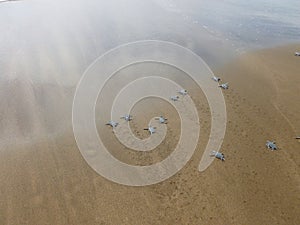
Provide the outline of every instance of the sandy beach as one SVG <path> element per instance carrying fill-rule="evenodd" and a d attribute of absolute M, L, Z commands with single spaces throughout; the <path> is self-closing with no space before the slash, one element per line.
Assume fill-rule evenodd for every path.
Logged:
<path fill-rule="evenodd" d="M 1 149 L 0 166 L 1 193 L 0 212 L 0 224 L 7 224 L 224 224 L 295 224 L 299 221 L 300 187 L 300 175 L 299 171 L 300 157 L 299 151 L 300 143 L 294 137 L 300 134 L 299 101 L 300 68 L 299 59 L 292 54 L 300 45 L 296 44 L 253 52 L 242 56 L 221 68 L 214 70 L 215 74 L 220 75 L 224 82 L 229 82 L 230 88 L 223 91 L 227 107 L 228 119 L 226 135 L 221 150 L 226 156 L 226 162 L 215 160 L 207 170 L 201 173 L 196 169 L 205 146 L 210 126 L 208 122 L 209 112 L 202 92 L 193 92 L 196 103 L 203 116 L 199 119 L 203 126 L 198 148 L 189 163 L 176 175 L 161 183 L 145 187 L 127 187 L 110 182 L 93 171 L 83 159 L 76 145 L 71 128 L 58 135 L 49 135 L 49 126 L 44 124 L 54 124 L 57 117 L 62 118 L 70 113 L 74 88 L 66 89 L 53 86 L 42 86 L 38 87 L 27 81 L 18 81 L 9 84 L 9 90 L 16 92 L 13 98 L 9 101 L 1 95 L 1 106 L 7 108 L 10 121 L 16 121 L 16 124 L 7 123 L 2 119 L 1 126 L 12 126 L 11 131 L 19 130 L 18 138 L 27 137 L 30 141 L 10 143 Z M 114 147 L 116 157 L 133 162 L 151 163 L 165 156 L 177 140 L 175 132 L 168 136 L 167 141 L 151 155 L 122 154 L 118 153 L 118 143 L 108 136 L 107 144 Z M 58 99 L 63 99 L 61 109 L 50 112 L 36 97 L 41 92 L 51 94 L 53 102 L 57 103 Z M 149 99 L 133 110 L 139 119 L 131 128 L 137 132 L 140 128 L 137 123 L 148 118 L 139 114 L 147 105 Z M 21 103 L 32 104 L 28 113 L 12 113 L 9 107 L 22 107 Z M 272 152 L 265 148 L 265 140 L 276 140 L 280 150 Z M 26 134 L 29 128 L 34 133 L 42 133 L 44 137 L 34 142 Z M 172 108 L 163 109 L 162 102 L 156 102 L 155 106 L 172 117 Z M 40 114 L 44 115 L 37 119 L 34 115 Z M 177 126 L 168 128 L 175 131 Z M 47 105 L 51 108 L 51 101 Z"/>
<path fill-rule="evenodd" d="M 0 1 L 0 224 L 11 225 L 82 225 L 127 225 L 206 224 L 210 225 L 225 224 L 244 225 L 278 224 L 297 225 L 300 220 L 300 141 L 294 138 L 300 135 L 300 57 L 293 56 L 295 51 L 300 51 L 299 35 L 300 31 L 300 4 L 298 0 L 280 1 L 270 1 L 192 0 L 188 1 L 178 0 L 124 1 L 74 0 L 70 1 L 40 0 Z M 99 96 L 95 109 L 96 129 L 105 146 L 114 157 L 127 164 L 145 166 L 160 162 L 172 153 L 180 138 L 180 116 L 169 101 L 151 97 L 140 100 L 132 109 L 133 119 L 129 125 L 136 137 L 146 139 L 150 135 L 144 129 L 153 117 L 163 115 L 168 118 L 166 137 L 158 147 L 148 152 L 137 152 L 122 145 L 110 127 L 105 125 L 110 118 L 113 97 L 130 81 L 144 75 L 162 74 L 187 89 L 198 111 L 201 130 L 197 147 L 189 162 L 175 175 L 160 183 L 142 187 L 127 186 L 114 183 L 95 172 L 84 159 L 75 140 L 72 124 L 72 108 L 76 87 L 87 68 L 103 54 L 119 45 L 143 40 L 156 40 L 172 42 L 189 49 L 201 57 L 224 83 L 229 82 L 229 90 L 222 90 L 227 109 L 227 130 L 220 150 L 225 154 L 225 162 L 216 159 L 205 171 L 199 173 L 198 166 L 209 139 L 212 125 L 210 108 L 203 91 L 186 73 L 175 67 L 152 61 L 133 64 L 120 69 L 107 82 Z M 265 145 L 267 140 L 276 141 L 279 151 L 269 151 Z M 116 63 L 111 59 L 106 65 Z M 175 59 L 181 61 L 182 54 Z"/>

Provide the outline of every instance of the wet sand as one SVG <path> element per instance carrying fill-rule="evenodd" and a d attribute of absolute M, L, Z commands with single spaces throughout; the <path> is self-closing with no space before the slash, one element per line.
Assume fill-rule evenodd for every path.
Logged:
<path fill-rule="evenodd" d="M 2 136 L 8 136 L 0 152 L 0 196 L 0 224 L 224 224 L 297 224 L 299 220 L 300 188 L 300 175 L 299 171 L 300 159 L 300 142 L 293 137 L 300 135 L 299 98 L 300 70 L 299 57 L 293 56 L 293 52 L 300 49 L 300 45 L 291 45 L 273 49 L 263 50 L 245 55 L 214 72 L 222 77 L 224 82 L 229 82 L 230 88 L 224 91 L 228 115 L 228 126 L 222 149 L 226 156 L 226 162 L 216 161 L 203 173 L 197 172 L 198 164 L 206 144 L 210 127 L 208 106 L 202 93 L 191 86 L 192 96 L 201 114 L 201 135 L 198 148 L 189 163 L 176 175 L 161 183 L 145 187 L 127 187 L 110 182 L 94 172 L 83 159 L 77 147 L 70 127 L 72 98 L 75 89 L 52 85 L 37 85 L 28 81 L 21 80 L 3 84 L 1 96 L 1 107 L 7 109 L 1 118 Z M 175 125 L 169 127 L 171 131 L 166 142 L 151 155 L 118 154 L 118 144 L 105 128 L 98 127 L 99 132 L 112 140 L 106 143 L 116 149 L 113 153 L 121 159 L 144 164 L 150 163 L 165 156 L 178 139 Z M 148 120 L 141 113 L 147 104 L 147 100 L 134 110 L 138 120 L 132 127 L 137 133 L 140 128 L 137 122 Z M 280 150 L 272 152 L 264 148 L 267 139 L 276 140 Z M 67 129 L 61 134 L 53 135 L 56 125 L 65 120 Z M 176 115 L 172 108 L 166 107 L 165 112 L 160 101 L 154 105 L 169 116 Z M 41 134 L 42 138 L 35 140 L 28 133 Z M 41 92 L 50 99 L 45 105 Z M 146 138 L 145 133 L 136 134 Z M 13 92 L 12 98 L 6 98 Z"/>

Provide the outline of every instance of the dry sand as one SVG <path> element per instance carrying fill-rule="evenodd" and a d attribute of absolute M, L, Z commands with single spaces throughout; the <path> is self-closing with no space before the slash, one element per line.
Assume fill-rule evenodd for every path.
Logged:
<path fill-rule="evenodd" d="M 243 56 L 226 66 L 215 71 L 226 81 L 230 82 L 230 89 L 224 91 L 228 114 L 228 127 L 222 150 L 226 156 L 226 162 L 215 161 L 203 174 L 197 171 L 199 161 L 205 146 L 210 126 L 207 105 L 202 93 L 191 87 L 192 96 L 202 115 L 201 119 L 202 131 L 198 148 L 188 165 L 173 177 L 159 184 L 143 187 L 127 187 L 110 182 L 97 174 L 89 167 L 80 154 L 69 126 L 71 121 L 71 106 L 74 89 L 63 89 L 54 85 L 40 86 L 27 81 L 17 81 L 1 86 L 1 104 L 2 112 L 1 125 L 2 145 L 0 161 L 0 224 L 131 224 L 281 224 L 299 224 L 300 188 L 300 143 L 293 138 L 300 133 L 299 99 L 300 75 L 300 58 L 292 56 L 298 45 L 291 45 L 280 48 L 259 51 Z M 144 163 L 152 162 L 168 153 L 168 147 L 172 147 L 177 140 L 177 132 L 168 134 L 168 139 L 152 156 L 119 154 L 120 158 L 126 160 L 140 160 Z M 272 152 L 265 148 L 265 141 L 269 139 L 276 140 L 280 149 Z M 66 121 L 66 132 L 59 135 L 52 135 L 59 121 Z M 169 116 L 176 115 L 170 107 L 162 108 L 160 102 L 155 102 L 155 107 L 159 108 Z M 147 100 L 134 110 L 137 116 L 137 121 L 148 120 L 137 113 L 147 104 Z M 119 145 L 109 133 L 103 131 L 113 141 L 106 143 L 114 147 Z M 40 135 L 39 139 L 33 141 L 31 134 Z M 43 103 L 42 94 L 46 95 L 49 102 Z M 137 122 L 132 128 L 140 129 Z"/>

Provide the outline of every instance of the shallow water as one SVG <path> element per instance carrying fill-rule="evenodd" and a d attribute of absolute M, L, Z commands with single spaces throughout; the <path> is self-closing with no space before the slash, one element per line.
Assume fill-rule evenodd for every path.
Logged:
<path fill-rule="evenodd" d="M 82 0 L 68 1 L 46 0 L 42 1 L 34 0 L 24 0 L 22 1 L 1 2 L 0 7 L 0 78 L 7 79 L 22 78 L 26 77 L 32 80 L 69 85 L 75 85 L 88 65 L 107 50 L 124 43 L 146 39 L 157 39 L 175 42 L 191 49 L 201 56 L 211 66 L 222 64 L 228 59 L 246 51 L 261 47 L 267 47 L 296 41 L 300 41 L 300 2 L 296 0 L 282 1 L 278 0 L 250 1 L 243 0 L 205 1 L 162 0 L 142 1 L 135 0 L 127 1 L 112 1 Z"/>
<path fill-rule="evenodd" d="M 198 1 L 167 0 L 165 5 L 166 9 L 168 4 L 169 9 L 182 14 L 186 20 L 190 20 L 190 22 L 199 24 L 206 29 L 220 38 L 228 41 L 242 49 L 270 47 L 300 40 L 300 2 L 296 0 L 281 1 L 281 0 L 262 0 L 246 1 L 248 0 Z M 159 0 L 156 2 L 162 2 Z"/>

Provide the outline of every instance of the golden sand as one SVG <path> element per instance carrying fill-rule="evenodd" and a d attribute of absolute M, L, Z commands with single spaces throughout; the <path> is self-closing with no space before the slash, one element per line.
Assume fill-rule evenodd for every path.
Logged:
<path fill-rule="evenodd" d="M 300 159 L 300 143 L 294 137 L 300 135 L 300 106 L 299 102 L 300 84 L 300 57 L 294 57 L 293 53 L 299 45 L 290 45 L 285 47 L 260 51 L 245 55 L 215 72 L 221 76 L 224 82 L 229 82 L 230 88 L 224 91 L 228 115 L 228 126 L 222 149 L 226 156 L 226 162 L 216 161 L 204 172 L 200 174 L 197 169 L 200 158 L 206 143 L 210 126 L 207 104 L 201 92 L 194 92 L 193 98 L 203 116 L 200 118 L 202 127 L 199 146 L 188 165 L 173 177 L 161 183 L 145 187 L 127 187 L 110 182 L 94 172 L 83 159 L 78 149 L 70 128 L 62 135 L 50 135 L 49 126 L 60 121 L 66 120 L 69 126 L 71 110 L 73 90 L 62 90 L 58 87 L 50 86 L 37 87 L 30 83 L 21 81 L 10 85 L 7 91 L 14 94 L 8 103 L 3 96 L 0 103 L 7 111 L 8 118 L 1 120 L 3 138 L 18 130 L 14 136 L 19 138 L 26 137 L 26 141 L 12 144 L 8 137 L 0 152 L 0 224 L 114 224 L 292 224 L 297 224 L 300 219 L 299 213 L 300 195 L 300 175 L 299 171 Z M 157 152 L 150 156 L 127 154 L 119 155 L 123 160 L 140 160 L 144 163 L 152 162 L 165 155 L 178 139 L 175 131 L 160 149 L 161 155 Z M 50 95 L 53 102 L 62 102 L 61 106 L 49 111 L 54 104 L 50 101 L 44 106 L 36 103 L 38 94 Z M 265 140 L 276 140 L 280 150 L 272 152 L 265 148 Z M 33 141 L 27 131 L 43 136 L 37 141 Z M 107 144 L 119 146 L 108 133 L 105 137 L 113 139 Z M 167 111 L 161 110 L 172 117 L 172 109 L 167 107 Z M 137 122 L 132 129 L 141 130 Z M 138 115 L 137 121 L 148 120 Z M 161 108 L 160 102 L 156 102 L 156 107 Z M 134 108 L 137 115 L 141 108 Z M 143 138 L 146 134 L 135 133 Z M 21 109 L 12 111 L 17 106 Z"/>

